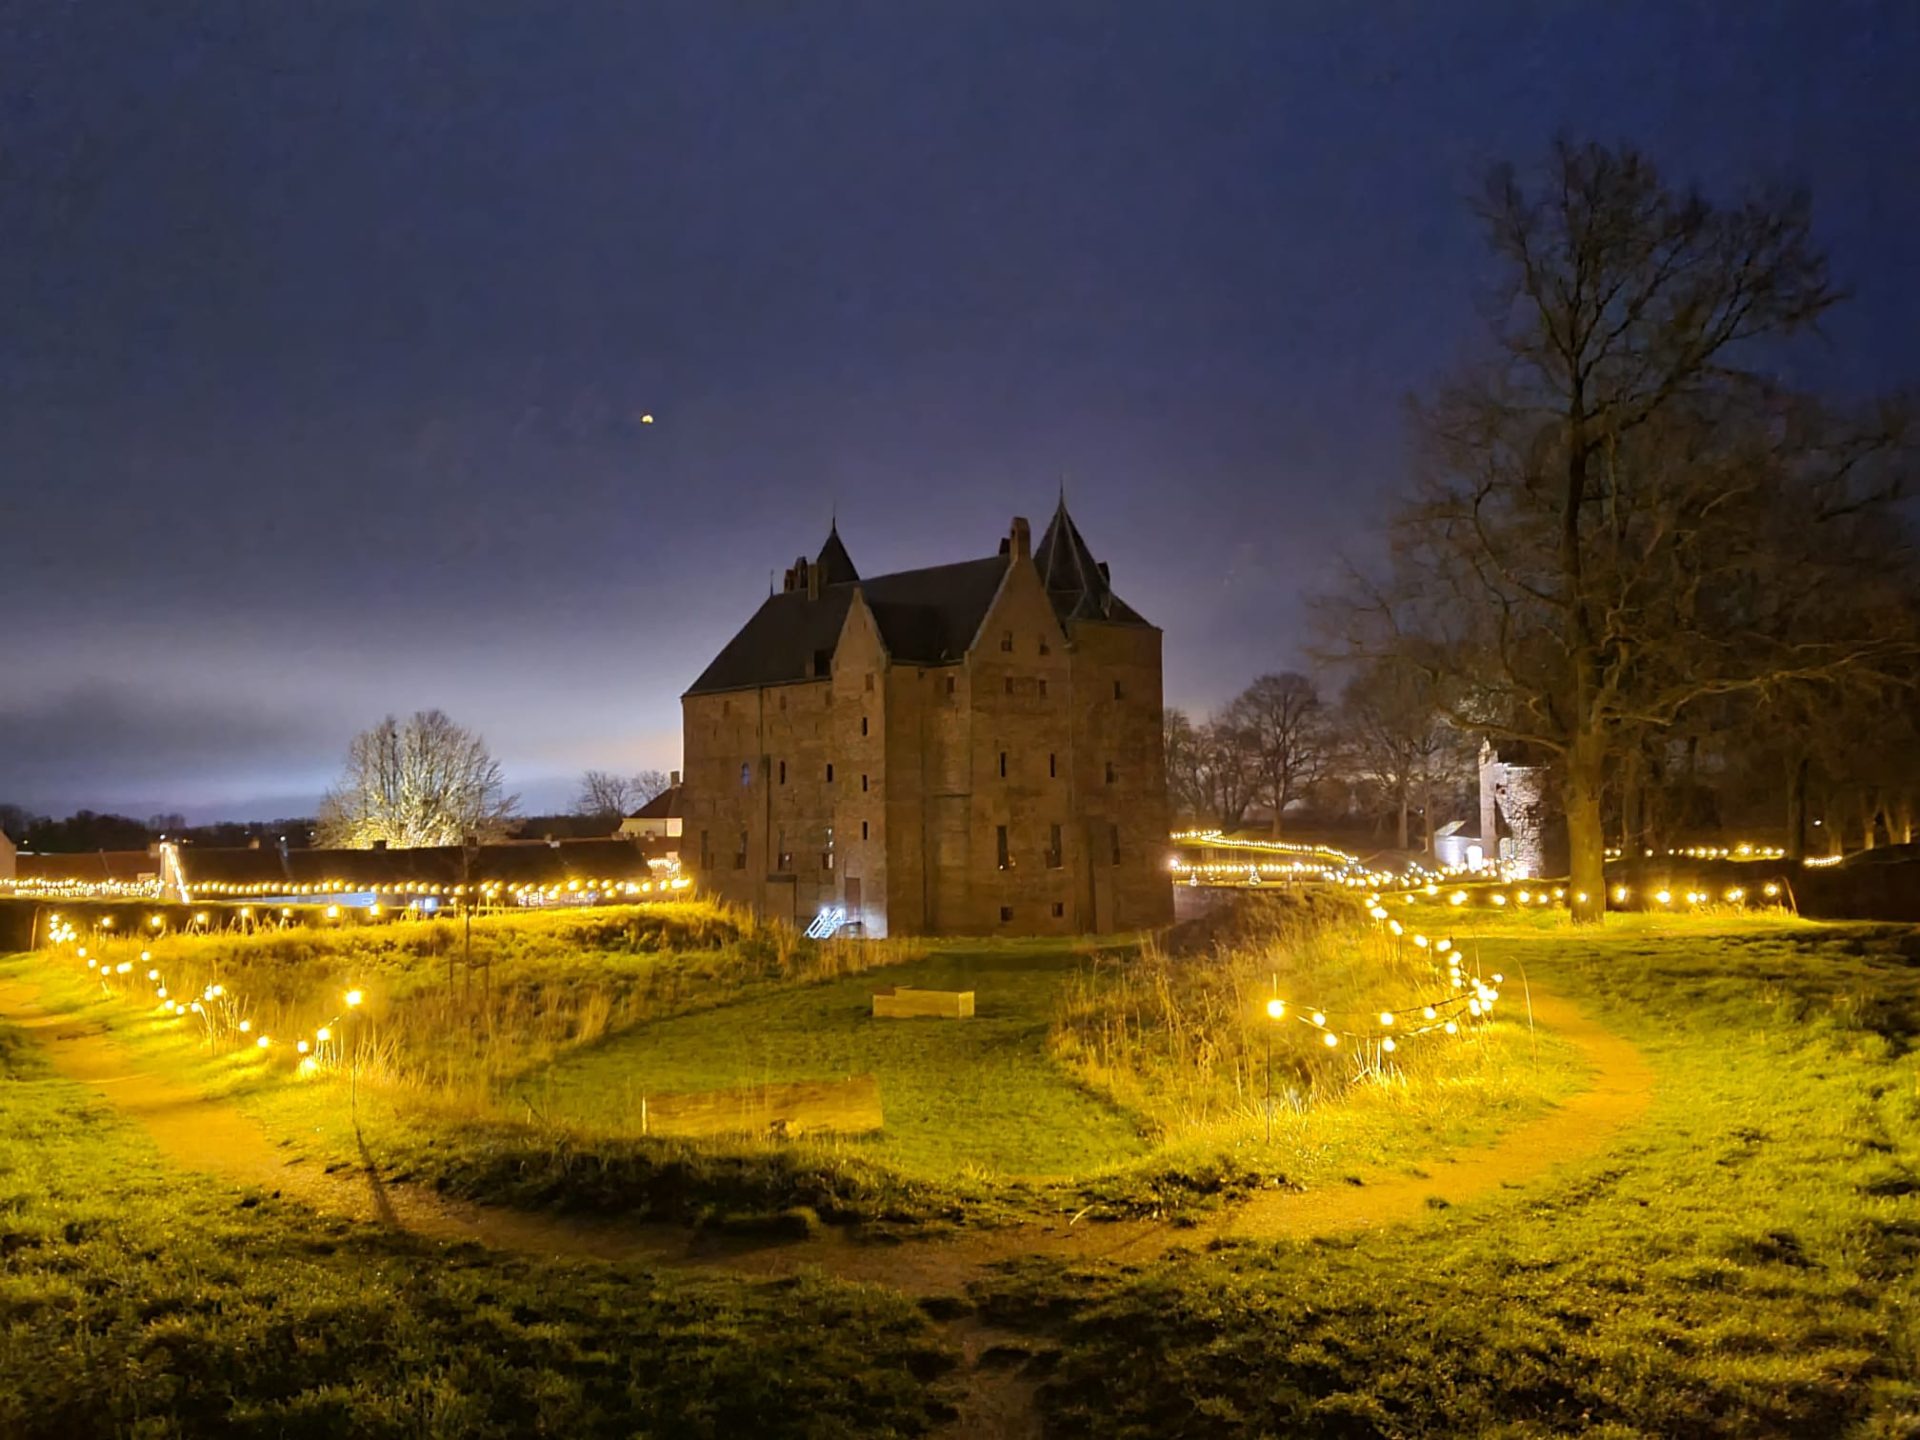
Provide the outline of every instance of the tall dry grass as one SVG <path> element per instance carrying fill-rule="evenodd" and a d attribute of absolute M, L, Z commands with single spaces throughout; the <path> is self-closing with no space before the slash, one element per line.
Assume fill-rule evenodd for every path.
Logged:
<path fill-rule="evenodd" d="M 1164 1141 L 1177 1142 L 1244 1127 L 1266 1115 L 1268 1105 L 1298 1113 L 1343 1097 L 1360 1083 L 1410 1084 L 1453 1078 L 1477 1068 L 1476 1033 L 1405 1039 L 1413 1003 L 1447 991 L 1444 963 L 1368 922 L 1363 902 L 1343 892 L 1313 892 L 1247 897 L 1228 914 L 1172 933 L 1164 943 L 1149 943 L 1137 956 L 1102 961 L 1077 976 L 1061 995 L 1049 1033 L 1049 1052 L 1092 1088 L 1147 1119 Z M 1393 1053 L 1347 1038 L 1329 1050 L 1323 1032 L 1298 1020 L 1316 1007 L 1328 1014 L 1333 1028 L 1379 1031 L 1372 1018 L 1389 1009 L 1402 1027 Z M 1284 1019 L 1269 1018 L 1266 1002 L 1277 995 L 1288 1003 Z"/>
<path fill-rule="evenodd" d="M 900 941 L 814 940 L 713 902 L 678 901 L 583 911 L 512 914 L 476 918 L 470 933 L 455 920 L 405 919 L 333 929 L 291 928 L 93 940 L 93 952 L 111 970 L 130 960 L 135 968 L 107 983 L 133 1001 L 151 1000 L 158 982 L 181 1002 L 197 1001 L 201 1008 L 187 1019 L 214 1048 L 233 1048 L 266 1034 L 285 1046 L 307 1037 L 321 1064 L 351 1065 L 362 1083 L 422 1090 L 467 1109 L 485 1111 L 507 1082 L 578 1048 L 644 1022 L 726 1002 L 764 987 L 825 982 L 914 958 L 921 952 Z M 344 997 L 350 988 L 363 992 L 363 1004 L 349 1013 Z M 326 1043 L 311 1039 L 323 1025 L 334 1033 Z"/>

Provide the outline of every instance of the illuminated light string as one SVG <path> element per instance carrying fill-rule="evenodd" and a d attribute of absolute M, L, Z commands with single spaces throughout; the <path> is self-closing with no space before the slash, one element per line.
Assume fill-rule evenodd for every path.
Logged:
<path fill-rule="evenodd" d="M 564 896 L 641 895 L 682 891 L 692 886 L 693 880 L 685 874 L 672 874 L 649 880 L 579 879 L 544 884 L 496 882 L 442 885 L 411 881 L 393 883 L 344 880 L 305 882 L 208 882 L 186 885 L 182 891 L 190 898 L 271 896 L 314 897 L 349 894 L 403 895 L 434 899 L 462 898 L 470 894 L 486 900 L 508 895 L 526 904 Z M 169 891 L 157 878 L 132 882 L 67 879 L 17 878 L 0 880 L 0 893 L 17 897 L 75 901 L 98 900 L 162 900 Z"/>
<path fill-rule="evenodd" d="M 198 997 L 184 1002 L 170 992 L 161 969 L 153 963 L 152 951 L 142 948 L 138 953 L 138 966 L 152 990 L 158 1013 L 177 1019 L 199 1016 L 210 1044 L 217 1036 L 217 1026 L 224 1023 L 238 1037 L 245 1037 L 256 1051 L 268 1051 L 277 1044 L 267 1033 L 254 1034 L 255 1021 L 242 1013 L 239 1001 L 221 982 L 209 982 Z M 48 940 L 52 946 L 75 944 L 75 958 L 85 961 L 88 971 L 98 976 L 105 994 L 118 997 L 114 982 L 124 977 L 132 985 L 136 962 L 129 960 L 114 962 L 89 954 L 73 921 L 56 912 L 49 917 Z M 295 1071 L 302 1076 L 309 1075 L 321 1068 L 327 1047 L 334 1044 L 340 1015 L 314 1030 L 311 1041 L 303 1036 L 294 1041 L 294 1052 L 302 1058 Z M 342 996 L 346 1012 L 356 1011 L 364 1003 L 365 992 L 356 985 Z M 165 928 L 163 915 L 149 915 L 147 929 L 159 932 Z M 102 917 L 96 926 L 102 933 L 114 930 L 113 917 Z M 193 915 L 194 926 L 204 927 L 210 916 L 204 912 Z M 250 907 L 243 907 L 238 914 L 244 919 L 251 917 Z M 337 917 L 338 907 L 328 906 L 329 918 Z M 685 877 L 677 877 L 676 884 L 691 884 Z M 292 914 L 290 907 L 282 907 L 282 917 Z"/>
<path fill-rule="evenodd" d="M 1458 1035 L 1468 1026 L 1490 1020 L 1504 976 L 1496 972 L 1489 983 L 1477 973 L 1468 976 L 1462 969 L 1459 951 L 1450 938 L 1435 939 L 1424 934 L 1411 934 L 1396 922 L 1384 919 L 1386 913 L 1375 895 L 1371 914 L 1396 940 L 1407 938 L 1420 951 L 1447 963 L 1447 991 L 1418 998 L 1409 1003 L 1357 1010 L 1299 1004 L 1276 993 L 1265 1002 L 1265 1015 L 1275 1022 L 1291 1020 L 1320 1034 L 1327 1049 L 1337 1049 L 1343 1039 L 1393 1054 L 1403 1040 L 1435 1034 Z M 1363 1015 L 1370 1023 L 1354 1029 L 1335 1022 L 1335 1017 L 1349 1018 Z"/>

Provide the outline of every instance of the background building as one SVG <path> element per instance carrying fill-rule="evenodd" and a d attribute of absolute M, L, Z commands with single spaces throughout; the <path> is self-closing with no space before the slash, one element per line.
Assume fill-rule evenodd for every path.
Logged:
<path fill-rule="evenodd" d="M 1161 633 L 1118 598 L 1061 501 L 1036 550 L 1025 518 L 1016 518 L 997 555 L 862 580 L 835 528 L 814 560 L 804 558 L 683 696 L 685 775 L 683 855 L 706 890 L 800 925 L 839 910 L 866 934 L 1122 931 L 1171 920 L 1162 734 Z"/>

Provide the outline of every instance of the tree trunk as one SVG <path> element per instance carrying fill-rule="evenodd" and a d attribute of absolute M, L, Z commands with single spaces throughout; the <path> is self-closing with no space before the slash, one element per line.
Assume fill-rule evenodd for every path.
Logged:
<path fill-rule="evenodd" d="M 1567 816 L 1573 917 L 1576 923 L 1598 923 L 1604 918 L 1606 895 L 1604 871 L 1605 841 L 1601 800 L 1604 777 L 1604 735 L 1590 730 L 1577 735 L 1567 757 Z"/>
<path fill-rule="evenodd" d="M 1623 857 L 1638 856 L 1643 845 L 1645 792 L 1643 774 L 1644 767 L 1641 745 L 1636 742 L 1627 752 L 1622 762 L 1620 847 Z"/>
<path fill-rule="evenodd" d="M 1798 863 L 1806 858 L 1807 804 L 1807 782 L 1810 760 L 1804 753 L 1789 762 L 1787 793 L 1787 820 L 1786 859 Z"/>
<path fill-rule="evenodd" d="M 1421 784 L 1422 788 L 1421 810 L 1422 822 L 1423 849 L 1430 858 L 1434 855 L 1434 821 L 1431 774 L 1423 768 Z"/>

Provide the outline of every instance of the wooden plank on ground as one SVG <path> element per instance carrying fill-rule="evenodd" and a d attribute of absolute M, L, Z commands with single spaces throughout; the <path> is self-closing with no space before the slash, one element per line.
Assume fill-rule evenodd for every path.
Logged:
<path fill-rule="evenodd" d="M 872 1015 L 879 1018 L 915 1018 L 919 1017 L 968 1018 L 974 1015 L 974 991 L 949 992 L 904 986 L 894 986 L 874 992 L 872 999 Z"/>

